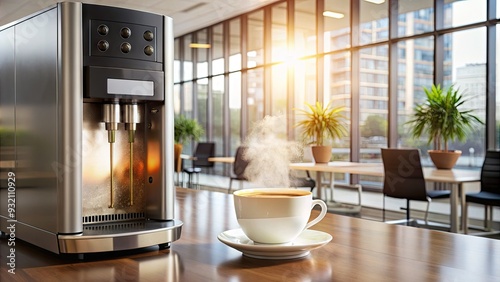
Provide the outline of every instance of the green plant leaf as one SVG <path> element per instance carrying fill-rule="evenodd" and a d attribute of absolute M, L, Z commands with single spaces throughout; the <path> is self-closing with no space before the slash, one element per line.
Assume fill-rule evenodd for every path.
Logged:
<path fill-rule="evenodd" d="M 347 127 L 346 118 L 342 113 L 346 108 L 342 106 L 336 107 L 331 107 L 331 101 L 325 107 L 321 102 L 317 102 L 313 105 L 305 103 L 307 110 L 301 109 L 293 109 L 305 118 L 298 122 L 294 125 L 302 129 L 302 134 L 305 139 L 312 140 L 308 144 L 325 145 L 325 140 L 339 138 L 346 136 L 348 132 Z"/>
<path fill-rule="evenodd" d="M 477 117 L 473 114 L 473 110 L 464 110 L 460 109 L 467 100 L 464 97 L 453 85 L 446 89 L 442 89 L 440 85 L 432 85 L 430 89 L 423 87 L 426 97 L 426 101 L 415 106 L 414 111 L 413 118 L 406 123 L 410 125 L 411 133 L 414 138 L 418 138 L 426 134 L 428 135 L 428 144 L 434 143 L 435 149 L 439 150 L 443 149 L 447 151 L 449 142 L 456 140 L 463 142 L 466 140 L 467 134 L 477 126 L 484 123 Z"/>
<path fill-rule="evenodd" d="M 185 144 L 191 137 L 194 141 L 198 141 L 204 133 L 204 129 L 201 126 L 197 121 L 193 119 L 189 119 L 184 116 L 179 116 L 175 117 L 174 122 L 174 139 L 175 143 Z"/>

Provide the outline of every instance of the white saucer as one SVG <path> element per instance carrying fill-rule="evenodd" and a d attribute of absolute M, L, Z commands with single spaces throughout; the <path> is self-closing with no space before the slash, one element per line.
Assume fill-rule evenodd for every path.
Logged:
<path fill-rule="evenodd" d="M 262 259 L 294 259 L 303 257 L 308 255 L 311 250 L 318 248 L 326 244 L 332 240 L 332 236 L 329 234 L 324 232 L 306 229 L 292 242 L 288 244 L 256 244 L 245 235 L 241 229 L 234 229 L 222 232 L 218 235 L 218 239 L 225 244 L 233 248 L 242 252 L 245 256 Z"/>

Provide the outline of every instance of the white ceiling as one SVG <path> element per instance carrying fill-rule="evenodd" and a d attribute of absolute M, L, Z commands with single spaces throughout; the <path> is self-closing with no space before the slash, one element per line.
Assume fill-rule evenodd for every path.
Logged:
<path fill-rule="evenodd" d="M 86 3 L 97 4 L 120 7 L 156 13 L 172 17 L 174 21 L 174 32 L 176 37 L 184 34 L 233 17 L 277 1 L 279 0 L 88 0 L 82 2 Z M 0 26 L 1 26 L 62 1 L 53 0 L 0 0 Z"/>

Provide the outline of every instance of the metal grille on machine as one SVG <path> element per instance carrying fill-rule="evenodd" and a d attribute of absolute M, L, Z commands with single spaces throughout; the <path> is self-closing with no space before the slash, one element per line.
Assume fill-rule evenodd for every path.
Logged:
<path fill-rule="evenodd" d="M 83 223 L 86 224 L 102 223 L 111 222 L 117 222 L 135 220 L 140 219 L 144 219 L 145 217 L 144 213 L 142 212 L 138 212 L 140 213 L 131 213 L 115 214 L 95 215 L 87 216 L 83 217 Z"/>

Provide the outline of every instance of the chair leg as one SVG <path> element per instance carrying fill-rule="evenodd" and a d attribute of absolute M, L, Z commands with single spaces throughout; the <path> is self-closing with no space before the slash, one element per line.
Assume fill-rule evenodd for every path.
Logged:
<path fill-rule="evenodd" d="M 329 181 L 330 186 L 329 189 L 330 194 L 329 199 L 327 195 L 327 200 L 330 201 L 334 202 L 334 192 L 335 186 L 334 181 L 334 174 L 330 172 Z"/>
<path fill-rule="evenodd" d="M 382 218 L 382 222 L 385 222 L 385 195 L 383 195 L 383 210 L 382 208 L 383 213 Z"/>
<path fill-rule="evenodd" d="M 362 204 L 362 199 L 361 201 L 362 193 L 362 186 L 363 185 L 359 184 L 354 185 L 357 187 L 358 191 L 358 205 L 361 206 Z"/>
<path fill-rule="evenodd" d="M 491 223 L 493 207 L 491 206 L 485 206 L 485 210 L 484 221 L 485 219 L 484 225 L 485 231 L 491 231 L 492 229 L 492 223 Z"/>
<path fill-rule="evenodd" d="M 230 179 L 228 191 L 228 194 L 230 194 L 232 187 L 232 183 L 233 179 Z"/>
<path fill-rule="evenodd" d="M 406 208 L 406 220 L 407 224 L 405 225 L 408 225 L 410 221 L 410 200 L 408 199 L 405 200 L 407 201 Z"/>
<path fill-rule="evenodd" d="M 427 205 L 425 213 L 425 218 L 424 216 L 425 222 L 426 226 L 428 223 L 428 216 L 430 204 L 432 200 L 432 198 L 431 200 L 428 196 L 427 201 Z"/>
<path fill-rule="evenodd" d="M 468 204 L 469 203 L 465 202 L 465 206 L 463 210 L 463 216 L 462 214 L 463 219 L 462 222 L 464 234 L 468 234 Z"/>

